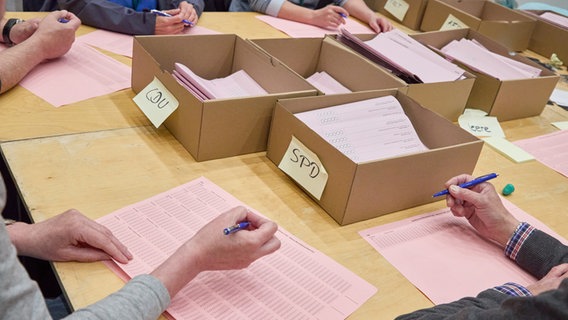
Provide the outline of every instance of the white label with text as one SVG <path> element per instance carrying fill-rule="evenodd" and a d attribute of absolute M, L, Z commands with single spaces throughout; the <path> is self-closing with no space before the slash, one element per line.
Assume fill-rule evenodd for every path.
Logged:
<path fill-rule="evenodd" d="M 315 153 L 314 153 L 301 143 L 301 142 L 293 136 L 287 150 L 285 153 L 278 166 L 282 170 L 303 187 L 313 196 L 317 199 L 320 200 L 328 179 L 328 174 L 323 165 Z"/>
<path fill-rule="evenodd" d="M 179 104 L 178 100 L 174 97 L 158 79 L 154 77 L 153 81 L 151 82 L 133 98 L 134 101 L 151 122 L 157 128 L 166 120 L 168 116 L 176 110 Z"/>

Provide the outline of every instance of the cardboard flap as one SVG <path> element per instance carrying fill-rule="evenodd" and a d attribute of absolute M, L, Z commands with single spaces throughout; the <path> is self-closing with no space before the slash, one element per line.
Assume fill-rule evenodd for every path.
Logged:
<path fill-rule="evenodd" d="M 507 21 L 514 22 L 512 21 L 529 22 L 533 22 L 536 20 L 528 17 L 515 10 L 513 10 L 499 4 L 487 1 L 485 4 L 484 9 L 481 15 L 479 16 L 482 20 Z"/>
<path fill-rule="evenodd" d="M 321 49 L 321 38 L 284 38 L 280 39 L 255 39 L 250 41 L 270 55 L 281 61 L 304 78 L 311 76 L 316 71 Z"/>
<path fill-rule="evenodd" d="M 279 60 L 274 58 L 250 43 L 240 38 L 237 38 L 235 49 L 233 68 L 233 72 L 243 69 L 260 85 L 269 93 L 279 93 L 295 91 L 316 91 L 304 78 L 299 76 Z M 273 80 L 278 78 L 278 82 Z"/>
<path fill-rule="evenodd" d="M 484 0 L 439 0 L 451 7 L 453 7 L 459 11 L 461 11 L 478 18 L 482 15 L 485 9 L 486 1 Z"/>

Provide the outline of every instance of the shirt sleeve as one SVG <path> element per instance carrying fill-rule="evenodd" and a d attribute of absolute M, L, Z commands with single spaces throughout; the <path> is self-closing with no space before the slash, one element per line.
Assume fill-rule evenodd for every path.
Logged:
<path fill-rule="evenodd" d="M 11 242 L 3 222 L 0 224 L 0 319 L 51 319 L 41 292 L 36 282 L 30 279 L 25 269 L 20 263 L 17 257 L 16 249 Z"/>
<path fill-rule="evenodd" d="M 100 301 L 82 309 L 77 310 L 65 319 L 69 320 L 80 319 L 145 319 L 143 320 L 157 319 L 161 313 L 165 311 L 170 302 L 170 297 L 168 292 L 161 282 L 156 278 L 150 275 L 139 275 L 131 280 L 120 290 L 112 294 Z"/>
<path fill-rule="evenodd" d="M 138 12 L 130 8 L 105 0 L 58 0 L 59 7 L 75 14 L 85 25 L 116 32 L 133 35 L 153 35 L 155 32 L 155 27 L 156 19 L 155 15 L 145 12 Z"/>

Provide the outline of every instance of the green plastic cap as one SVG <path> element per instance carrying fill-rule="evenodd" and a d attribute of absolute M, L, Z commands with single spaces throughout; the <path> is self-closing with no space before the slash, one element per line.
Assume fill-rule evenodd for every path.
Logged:
<path fill-rule="evenodd" d="M 507 196 L 511 194 L 515 191 L 515 187 L 512 184 L 508 184 L 503 188 L 502 193 L 503 195 Z"/>

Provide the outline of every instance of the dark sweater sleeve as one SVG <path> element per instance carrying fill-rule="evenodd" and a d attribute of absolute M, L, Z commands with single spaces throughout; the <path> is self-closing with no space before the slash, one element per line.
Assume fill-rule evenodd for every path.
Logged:
<path fill-rule="evenodd" d="M 448 304 L 442 304 L 431 308 L 419 310 L 412 313 L 400 316 L 396 320 L 483 320 L 487 319 L 498 320 L 568 319 L 568 279 L 565 279 L 561 284 L 558 289 L 545 292 L 537 296 L 525 297 L 511 297 L 491 289 L 483 291 L 476 298 L 464 298 Z"/>
<path fill-rule="evenodd" d="M 444 319 L 448 320 L 469 319 L 568 319 L 568 278 L 561 283 L 558 289 L 545 292 L 537 296 L 523 297 L 512 297 L 492 289 L 483 291 L 476 298 L 470 297 L 461 299 L 451 303 L 438 305 L 434 307 L 416 311 L 396 319 L 403 320 L 416 319 L 423 320 Z M 568 262 L 568 248 L 557 240 L 544 232 L 535 229 L 520 247 L 516 257 L 516 263 L 528 272 L 540 279 L 549 272 L 551 268 L 562 263 Z"/>
<path fill-rule="evenodd" d="M 156 18 L 154 14 L 143 12 L 138 12 L 130 8 L 105 0 L 58 0 L 59 8 L 70 11 L 79 17 L 84 24 L 98 28 L 121 33 L 135 35 L 153 35 L 155 31 Z"/>
<path fill-rule="evenodd" d="M 560 264 L 568 262 L 568 247 L 564 245 L 559 241 L 551 236 L 539 230 L 534 230 L 528 239 L 523 244 L 519 250 L 516 259 L 516 263 L 522 268 L 539 279 L 543 277 L 549 272 L 551 268 Z"/>

